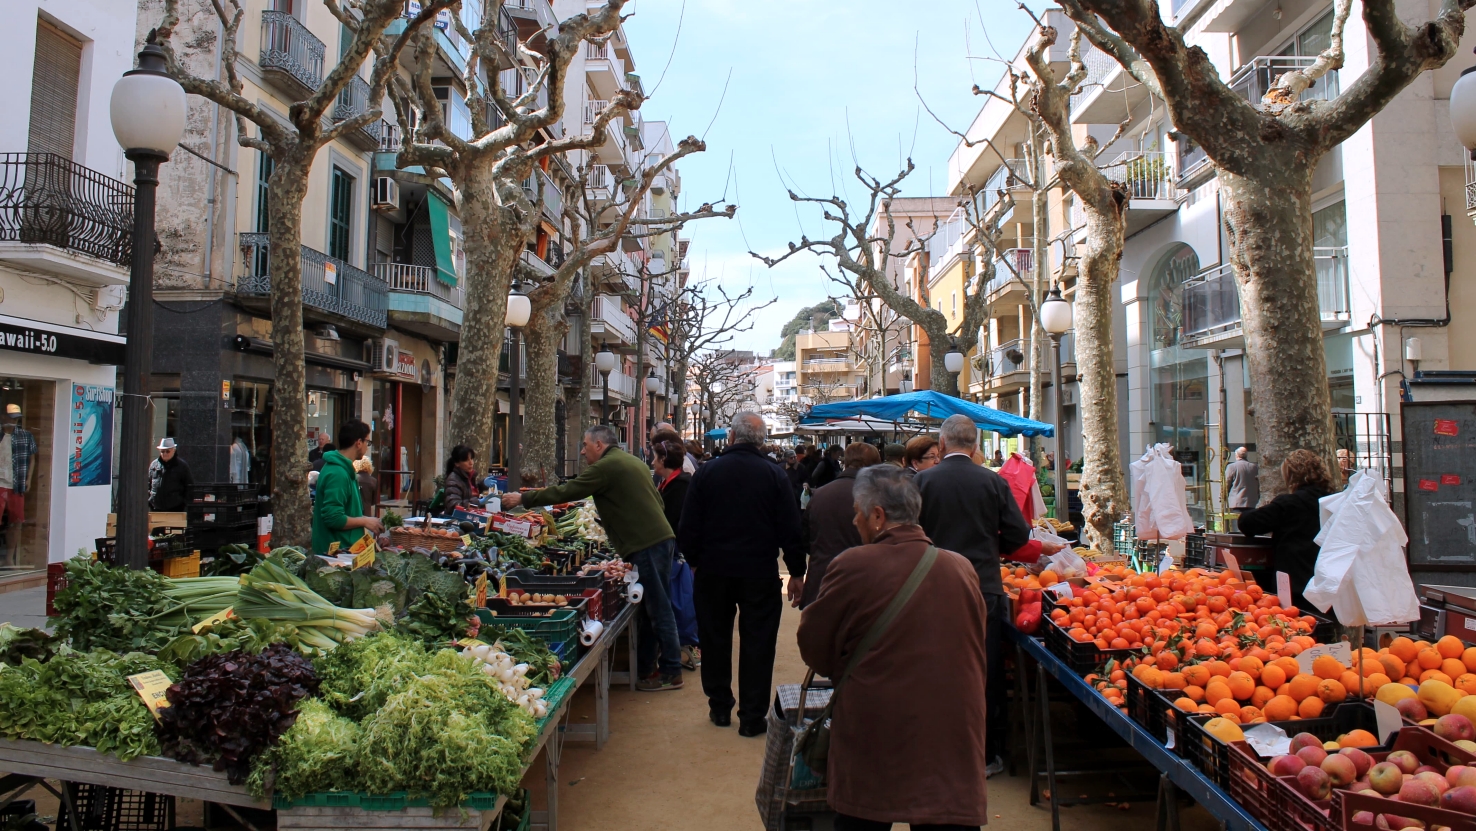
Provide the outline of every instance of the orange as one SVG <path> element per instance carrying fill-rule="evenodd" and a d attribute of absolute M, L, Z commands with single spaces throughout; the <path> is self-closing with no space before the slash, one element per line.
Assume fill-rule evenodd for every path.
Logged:
<path fill-rule="evenodd" d="M 1399 678 L 1404 676 L 1406 671 L 1405 662 L 1393 654 L 1385 653 L 1381 653 L 1378 658 L 1384 669 L 1384 674 L 1391 678 Z"/>
<path fill-rule="evenodd" d="M 1206 689 L 1205 694 L 1205 702 L 1217 706 L 1222 701 L 1228 699 L 1234 702 L 1234 698 L 1230 688 L 1226 683 L 1217 680 L 1210 683 Z"/>
<path fill-rule="evenodd" d="M 1418 680 L 1421 685 L 1427 681 L 1432 680 L 1439 680 L 1449 685 L 1453 686 L 1453 680 L 1443 672 L 1437 669 L 1429 669 L 1422 672 Z"/>
<path fill-rule="evenodd" d="M 1324 707 L 1324 702 L 1318 697 L 1310 696 L 1298 704 L 1298 715 L 1303 718 L 1316 718 L 1322 714 Z"/>
<path fill-rule="evenodd" d="M 1228 686 L 1234 698 L 1240 701 L 1245 701 L 1249 699 L 1255 690 L 1255 683 L 1249 674 L 1242 671 L 1231 672 L 1227 678 Z"/>
<path fill-rule="evenodd" d="M 1347 688 L 1339 681 L 1331 679 L 1324 679 L 1318 684 L 1317 695 L 1324 703 L 1339 703 L 1347 698 Z"/>
<path fill-rule="evenodd" d="M 1427 648 L 1419 652 L 1416 657 L 1418 665 L 1421 669 L 1434 669 L 1439 668 L 1444 659 L 1437 650 Z"/>
<path fill-rule="evenodd" d="M 1466 648 L 1462 655 L 1462 661 L 1467 667 L 1469 671 L 1476 672 L 1476 647 Z"/>
<path fill-rule="evenodd" d="M 1289 680 L 1300 673 L 1300 666 L 1295 657 L 1279 657 L 1270 662 L 1270 665 L 1280 667 L 1283 671 L 1285 678 Z"/>
<path fill-rule="evenodd" d="M 1262 708 L 1268 721 L 1287 721 L 1298 715 L 1298 703 L 1288 695 L 1277 695 L 1265 703 Z"/>
<path fill-rule="evenodd" d="M 1151 666 L 1142 667 L 1143 671 L 1137 678 L 1147 687 L 1151 689 L 1161 689 L 1163 684 L 1163 673 Z"/>
<path fill-rule="evenodd" d="M 1237 725 L 1241 724 L 1238 710 L 1226 713 L 1222 713 L 1222 718 Z"/>
<path fill-rule="evenodd" d="M 1388 648 L 1390 653 L 1406 664 L 1416 659 L 1418 651 L 1414 642 L 1408 637 L 1401 636 L 1394 639 L 1390 644 Z"/>
<path fill-rule="evenodd" d="M 1367 730 L 1360 729 L 1356 729 L 1338 738 L 1338 742 L 1341 747 L 1353 747 L 1357 748 L 1378 746 L 1378 742 L 1377 738 Z"/>
<path fill-rule="evenodd" d="M 1457 659 L 1444 659 L 1440 667 L 1441 671 L 1453 679 L 1457 678 L 1469 671 L 1461 660 Z"/>
<path fill-rule="evenodd" d="M 1238 714 L 1242 724 L 1248 724 L 1255 720 L 1263 717 L 1260 709 L 1254 706 L 1247 705 L 1241 708 Z"/>
<path fill-rule="evenodd" d="M 1461 658 L 1465 650 L 1465 644 L 1458 638 L 1451 635 L 1447 635 L 1439 639 L 1435 646 L 1437 652 L 1444 658 L 1453 659 L 1457 659 Z"/>
<path fill-rule="evenodd" d="M 1383 686 L 1392 683 L 1390 679 L 1381 673 L 1376 673 L 1363 679 L 1363 693 L 1366 695 L 1374 695 Z M 1472 675 L 1473 681 L 1476 681 L 1476 675 Z"/>
<path fill-rule="evenodd" d="M 1198 705 L 1194 700 L 1186 697 L 1174 700 L 1173 705 L 1178 709 L 1185 712 L 1193 712 L 1197 711 Z"/>
<path fill-rule="evenodd" d="M 1183 690 L 1187 684 L 1182 673 L 1176 672 L 1163 672 L 1163 680 L 1162 689 L 1169 690 Z M 1162 662 L 1160 660 L 1160 667 Z"/>
<path fill-rule="evenodd" d="M 1324 679 L 1338 679 L 1346 668 L 1335 658 L 1329 655 L 1318 656 L 1313 662 L 1312 674 Z"/>
<path fill-rule="evenodd" d="M 1270 664 L 1263 669 L 1260 676 L 1260 680 L 1261 684 L 1274 690 L 1279 689 L 1285 682 L 1287 677 L 1283 668 L 1274 664 Z"/>
<path fill-rule="evenodd" d="M 1189 685 L 1202 687 L 1207 684 L 1211 676 L 1208 668 L 1202 664 L 1188 665 L 1184 667 L 1183 672 L 1185 679 Z"/>
<path fill-rule="evenodd" d="M 1059 582 L 1059 577 L 1055 571 L 1051 569 L 1045 569 L 1039 576 L 1039 581 L 1044 585 L 1053 585 Z"/>
<path fill-rule="evenodd" d="M 1214 708 L 1219 712 L 1225 715 L 1235 714 L 1238 715 L 1241 709 L 1241 705 L 1232 698 L 1222 698 L 1214 704 Z"/>
<path fill-rule="evenodd" d="M 1467 672 L 1457 677 L 1453 685 L 1457 689 L 1469 694 L 1476 694 L 1476 674 Z"/>
<path fill-rule="evenodd" d="M 1216 676 L 1227 677 L 1232 673 L 1228 663 L 1223 661 L 1215 660 L 1207 663 L 1207 666 L 1211 674 Z"/>
<path fill-rule="evenodd" d="M 1257 686 L 1254 690 L 1250 698 L 1250 704 L 1258 708 L 1264 708 L 1267 702 L 1276 695 L 1275 691 L 1268 687 L 1262 686 Z"/>
<path fill-rule="evenodd" d="M 1350 670 L 1343 673 L 1338 680 L 1348 692 L 1352 692 L 1361 688 L 1359 675 L 1355 672 Z"/>
<path fill-rule="evenodd" d="M 1201 702 L 1205 699 L 1206 692 L 1204 688 L 1196 685 L 1188 685 L 1183 690 L 1184 696 L 1196 702 Z"/>
<path fill-rule="evenodd" d="M 1201 703 L 1198 707 L 1198 712 L 1204 714 L 1218 714 L 1218 712 L 1214 706 L 1206 703 Z"/>
<path fill-rule="evenodd" d="M 1299 703 L 1316 694 L 1319 680 L 1316 676 L 1300 674 L 1293 677 L 1282 691 Z"/>
<path fill-rule="evenodd" d="M 1237 670 L 1247 673 L 1252 679 L 1258 679 L 1264 669 L 1264 663 L 1259 659 L 1249 655 L 1239 659 Z"/>

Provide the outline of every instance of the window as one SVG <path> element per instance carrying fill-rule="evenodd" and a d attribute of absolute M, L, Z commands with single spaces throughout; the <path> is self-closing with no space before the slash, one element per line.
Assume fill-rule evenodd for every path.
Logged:
<path fill-rule="evenodd" d="M 68 159 L 73 157 L 81 63 L 82 43 L 44 21 L 37 20 L 28 141 L 28 151 L 34 153 L 54 153 Z"/>
<path fill-rule="evenodd" d="M 329 255 L 345 262 L 349 262 L 354 178 L 340 168 L 334 167 L 332 171 L 332 180 L 330 198 L 329 237 Z"/>
<path fill-rule="evenodd" d="M 256 186 L 256 208 L 255 229 L 257 233 L 265 234 L 269 232 L 269 181 L 274 169 L 274 161 L 271 156 L 264 152 L 258 151 Z M 269 271 L 269 248 L 264 245 L 256 247 L 252 270 L 252 274 L 259 277 L 267 275 Z"/>
<path fill-rule="evenodd" d="M 951 309 L 952 307 L 951 316 L 953 317 L 957 317 L 958 311 L 958 296 L 957 291 L 953 291 L 951 297 Z"/>

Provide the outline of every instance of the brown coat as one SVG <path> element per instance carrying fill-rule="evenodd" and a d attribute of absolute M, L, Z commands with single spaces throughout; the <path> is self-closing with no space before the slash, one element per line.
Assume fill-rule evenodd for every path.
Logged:
<path fill-rule="evenodd" d="M 859 533 L 854 524 L 855 510 L 853 500 L 853 489 L 859 469 L 843 471 L 835 480 L 813 492 L 811 500 L 803 518 L 803 528 L 808 550 L 808 561 L 800 608 L 806 608 L 818 595 L 824 580 L 828 564 L 843 551 L 862 544 Z"/>
<path fill-rule="evenodd" d="M 935 565 L 906 606 L 836 694 L 828 767 L 830 804 L 837 812 L 870 820 L 895 823 L 983 825 L 987 823 L 985 735 L 985 604 L 973 566 L 961 555 L 941 550 Z M 930 542 L 917 525 L 886 529 L 872 544 L 849 549 L 831 561 L 819 597 L 803 611 L 797 639 L 803 659 L 819 674 L 837 678 L 857 645 L 914 568 Z"/>

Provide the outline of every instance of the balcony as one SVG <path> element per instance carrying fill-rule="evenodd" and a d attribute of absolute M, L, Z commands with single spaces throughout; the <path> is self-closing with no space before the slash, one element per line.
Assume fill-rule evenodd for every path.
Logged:
<path fill-rule="evenodd" d="M 1290 71 L 1310 67 L 1315 61 L 1316 57 L 1270 56 L 1257 56 L 1237 70 L 1229 82 L 1230 88 L 1258 107 L 1267 91 L 1271 89 L 1280 77 Z M 1301 94 L 1299 100 L 1304 101 L 1314 100 L 1331 101 L 1339 95 L 1338 72 L 1330 71 L 1317 80 Z"/>
<path fill-rule="evenodd" d="M 435 341 L 451 341 L 458 339 L 463 319 L 464 291 L 459 285 L 451 285 L 441 280 L 435 267 L 393 263 L 376 263 L 371 266 L 371 273 L 386 284 L 388 291 L 388 320 L 400 328 Z"/>
<path fill-rule="evenodd" d="M 1005 161 L 986 182 L 980 193 L 979 217 L 986 216 L 1001 199 L 1001 194 L 1010 194 L 1019 192 L 1030 193 L 1027 159 L 1011 159 Z"/>
<path fill-rule="evenodd" d="M 1002 344 L 975 358 L 974 368 L 979 379 L 979 392 L 994 394 L 1011 391 L 1028 385 L 1029 379 L 1027 353 L 1028 343 L 1019 339 L 1015 339 Z"/>
<path fill-rule="evenodd" d="M 553 179 L 545 172 L 537 169 L 523 184 L 524 193 L 532 203 L 541 204 L 545 218 L 556 224 L 561 224 L 563 215 L 562 192 Z"/>
<path fill-rule="evenodd" d="M 596 94 L 606 98 L 612 98 L 618 92 L 627 88 L 625 63 L 615 54 L 615 49 L 609 42 L 601 43 L 587 43 L 585 45 L 585 67 L 586 75 Z"/>
<path fill-rule="evenodd" d="M 305 320 L 317 320 L 342 325 L 361 334 L 379 334 L 387 327 L 388 290 L 384 281 L 354 266 L 305 246 L 300 246 L 302 292 Z M 269 235 L 263 233 L 241 233 L 239 237 L 246 273 L 237 283 L 238 301 L 256 311 L 269 313 L 271 296 Z"/>
<path fill-rule="evenodd" d="M 526 40 L 531 39 L 537 43 L 542 43 L 544 34 L 550 38 L 558 35 L 558 21 L 548 0 L 504 0 L 503 9 L 514 21 L 520 37 Z"/>
<path fill-rule="evenodd" d="M 853 368 L 851 360 L 846 357 L 830 357 L 828 358 L 819 358 L 805 359 L 802 363 L 802 369 L 806 372 L 819 372 L 823 373 L 844 372 L 850 372 Z"/>
<path fill-rule="evenodd" d="M 530 247 L 525 247 L 520 257 L 521 264 L 525 267 L 532 270 L 539 279 L 552 277 L 556 267 L 541 257 Z"/>
<path fill-rule="evenodd" d="M 332 119 L 335 124 L 361 115 L 372 109 L 369 99 L 370 93 L 370 85 L 360 77 L 354 76 L 339 95 L 332 110 Z M 386 123 L 381 119 L 350 132 L 344 140 L 365 151 L 374 151 L 380 148 L 381 138 L 381 125 Z"/>
<path fill-rule="evenodd" d="M 962 239 L 967 229 L 962 208 L 953 213 L 947 220 L 939 224 L 931 238 L 927 242 L 928 258 L 928 279 L 930 284 L 942 276 L 955 257 L 961 256 L 963 251 Z"/>
<path fill-rule="evenodd" d="M 1145 85 L 1139 83 L 1125 72 L 1114 58 L 1091 45 L 1083 43 L 1082 60 L 1087 69 L 1087 75 L 1078 94 L 1071 99 L 1071 119 L 1074 124 L 1119 124 L 1130 113 L 1139 112 L 1139 108 L 1147 99 L 1149 94 Z"/>
<path fill-rule="evenodd" d="M 604 341 L 615 341 L 622 345 L 634 345 L 636 337 L 636 324 L 626 312 L 620 298 L 615 296 L 602 294 L 596 297 L 591 310 L 590 333 L 593 338 Z"/>
<path fill-rule="evenodd" d="M 1102 169 L 1108 179 L 1123 183 L 1129 196 L 1126 233 L 1131 235 L 1165 216 L 1178 210 L 1177 193 L 1172 167 L 1162 151 L 1131 151 L 1121 154 Z"/>
<path fill-rule="evenodd" d="M 986 284 L 985 293 L 988 302 L 995 302 L 1001 298 L 993 297 L 998 292 L 1017 291 L 1025 293 L 1034 268 L 1034 251 L 1030 248 L 1012 248 L 1003 250 L 994 265 L 994 277 Z"/>
<path fill-rule="evenodd" d="M 1183 326 L 1182 339 L 1185 346 L 1206 348 L 1213 347 L 1223 348 L 1243 346 L 1239 297 L 1232 266 L 1226 264 L 1207 271 L 1183 285 Z M 1316 247 L 1314 254 L 1320 314 L 1324 331 L 1340 328 L 1350 320 L 1348 256 L 1347 247 Z"/>
<path fill-rule="evenodd" d="M 127 285 L 131 262 L 134 188 L 53 153 L 0 153 L 0 261 L 40 273 L 53 274 L 94 286 Z"/>
<path fill-rule="evenodd" d="M 264 10 L 262 14 L 262 31 L 259 64 L 264 78 L 289 94 L 293 100 L 302 100 L 316 90 L 323 80 L 325 47 L 305 26 L 288 12 Z"/>
<path fill-rule="evenodd" d="M 623 119 L 614 119 L 607 125 L 605 142 L 594 152 L 601 163 L 614 167 L 624 168 L 630 166 L 625 156 L 627 143 L 623 130 Z M 610 101 L 603 99 L 592 99 L 586 102 L 584 113 L 584 125 L 591 126 L 610 105 Z"/>
<path fill-rule="evenodd" d="M 637 387 L 636 380 L 631 376 L 617 369 L 608 374 L 608 386 L 611 402 L 629 403 L 635 401 Z M 604 379 L 598 372 L 591 378 L 591 400 L 597 402 L 603 399 L 605 386 Z"/>

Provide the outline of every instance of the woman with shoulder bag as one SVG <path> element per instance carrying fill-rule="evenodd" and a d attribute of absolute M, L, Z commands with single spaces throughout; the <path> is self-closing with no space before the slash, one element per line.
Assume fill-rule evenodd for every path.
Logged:
<path fill-rule="evenodd" d="M 828 740 L 819 728 L 826 719 L 818 717 L 796 741 L 797 752 L 815 767 L 821 767 L 815 748 L 829 745 L 824 757 L 829 803 L 838 814 L 835 831 L 885 831 L 894 823 L 909 823 L 913 829 L 975 829 L 987 823 L 985 734 L 985 604 L 974 567 L 962 555 L 934 548 L 917 522 L 922 499 L 903 469 L 882 465 L 861 470 L 854 485 L 855 522 L 864 544 L 844 551 L 830 562 L 819 596 L 803 611 L 798 636 L 801 655 L 815 673 L 834 679 Z M 927 704 L 919 704 L 916 681 L 919 666 L 929 668 Z"/>

